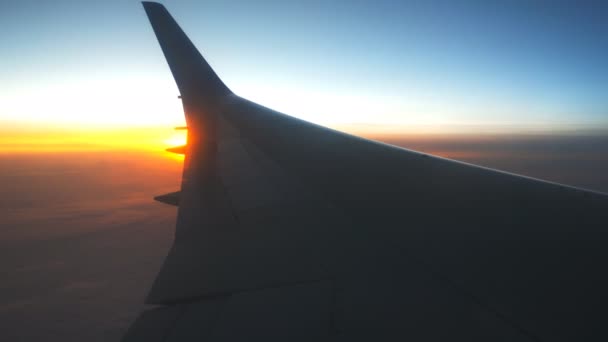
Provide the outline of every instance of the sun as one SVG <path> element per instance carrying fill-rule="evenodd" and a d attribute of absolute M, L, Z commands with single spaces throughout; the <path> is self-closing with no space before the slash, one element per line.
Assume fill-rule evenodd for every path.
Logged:
<path fill-rule="evenodd" d="M 176 132 L 172 134 L 169 138 L 165 139 L 164 142 L 165 143 L 167 148 L 182 146 L 186 145 L 187 141 L 187 136 L 186 131 L 176 131 Z"/>
<path fill-rule="evenodd" d="M 177 130 L 168 138 L 164 140 L 166 148 L 171 148 L 175 147 L 184 146 L 187 144 L 187 130 Z M 180 161 L 184 161 L 184 156 L 183 154 L 167 151 L 167 154 L 173 159 Z"/>

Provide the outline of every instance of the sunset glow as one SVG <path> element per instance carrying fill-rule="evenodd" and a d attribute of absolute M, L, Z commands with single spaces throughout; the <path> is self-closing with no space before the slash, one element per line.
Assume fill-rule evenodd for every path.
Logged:
<path fill-rule="evenodd" d="M 174 132 L 170 137 L 165 140 L 164 141 L 168 148 L 169 147 L 174 147 L 186 145 L 187 141 L 187 131 L 183 130 L 179 130 L 175 132 Z"/>
<path fill-rule="evenodd" d="M 96 151 L 113 150 L 137 150 L 164 153 L 166 148 L 185 144 L 185 131 L 174 131 L 173 127 L 153 127 L 125 128 L 109 128 L 95 129 L 88 127 L 65 129 L 38 127 L 3 128 L 0 132 L 0 154 L 25 152 L 29 153 L 42 152 Z"/>

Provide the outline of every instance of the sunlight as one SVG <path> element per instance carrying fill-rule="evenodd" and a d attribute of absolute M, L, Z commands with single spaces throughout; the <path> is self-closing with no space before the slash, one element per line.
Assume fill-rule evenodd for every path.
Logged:
<path fill-rule="evenodd" d="M 164 140 L 167 149 L 168 148 L 183 146 L 187 144 L 187 130 L 176 130 L 170 137 Z M 180 161 L 184 161 L 185 155 L 177 153 L 171 152 L 167 152 L 168 157 L 175 160 Z"/>
<path fill-rule="evenodd" d="M 178 93 L 173 82 L 167 82 L 164 74 L 160 77 L 141 74 L 114 75 L 79 77 L 71 79 L 44 80 L 14 84 L 10 89 L 0 84 L 0 119 L 5 114 L 10 114 L 10 118 L 17 118 L 21 122 L 33 124 L 42 123 L 72 127 L 87 126 L 106 126 L 123 127 L 146 126 L 166 126 L 171 127 L 183 125 L 184 121 L 182 105 L 174 94 Z"/>
<path fill-rule="evenodd" d="M 158 127 L 100 128 L 85 127 L 77 128 L 53 128 L 37 126 L 24 126 L 6 125 L 0 129 L 0 153 L 17 153 L 22 152 L 37 153 L 71 151 L 116 151 L 120 150 L 145 151 L 172 154 L 165 152 L 166 148 L 184 145 L 186 140 L 185 131 L 174 131 L 173 127 Z"/>
<path fill-rule="evenodd" d="M 180 131 L 175 131 L 175 133 L 168 138 L 164 140 L 164 142 L 167 146 L 167 148 L 175 147 L 180 146 L 186 145 L 187 141 L 187 132 L 184 130 L 178 130 Z"/>

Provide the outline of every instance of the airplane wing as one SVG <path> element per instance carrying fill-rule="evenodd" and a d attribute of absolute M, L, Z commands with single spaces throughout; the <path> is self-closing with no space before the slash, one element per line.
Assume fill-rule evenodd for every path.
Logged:
<path fill-rule="evenodd" d="M 124 341 L 326 340 L 497 341 L 608 341 L 608 278 L 605 271 L 608 259 L 608 195 L 602 194 L 449 160 L 348 135 L 271 110 L 235 95 L 220 79 L 162 5 L 144 1 L 144 7 L 180 91 L 188 129 L 181 192 L 169 194 L 170 202 L 179 206 L 174 243 L 147 297 L 147 304 L 157 306 L 141 314 L 124 337 Z"/>

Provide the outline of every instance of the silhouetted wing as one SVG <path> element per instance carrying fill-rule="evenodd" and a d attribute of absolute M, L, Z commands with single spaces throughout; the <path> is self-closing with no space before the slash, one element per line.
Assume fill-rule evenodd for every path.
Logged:
<path fill-rule="evenodd" d="M 179 88 L 188 126 L 188 139 L 174 244 L 146 300 L 162 306 L 143 313 L 125 336 L 126 341 L 141 339 L 170 341 L 185 340 L 307 340 L 517 341 L 608 340 L 606 278 L 608 199 L 606 195 L 465 164 L 354 137 L 281 114 L 238 97 L 224 85 L 162 5 L 145 2 L 145 9 Z"/>

